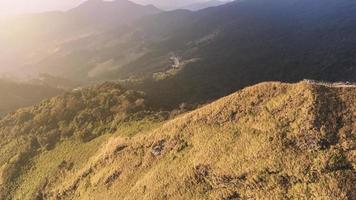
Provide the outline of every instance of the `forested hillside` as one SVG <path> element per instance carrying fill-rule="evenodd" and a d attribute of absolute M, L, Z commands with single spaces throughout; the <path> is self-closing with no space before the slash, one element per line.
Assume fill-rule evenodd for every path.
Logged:
<path fill-rule="evenodd" d="M 16 191 L 23 191 L 30 190 L 31 192 L 42 183 L 43 179 L 56 163 L 58 164 L 58 160 L 49 160 L 38 170 L 45 170 L 36 172 L 37 179 L 26 180 L 25 174 L 30 170 L 33 163 L 41 156 L 62 145 L 67 145 L 64 150 L 63 155 L 58 155 L 57 159 L 68 156 L 80 157 L 82 158 L 81 162 L 85 162 L 85 158 L 81 153 L 86 149 L 91 152 L 95 152 L 95 145 L 99 144 L 96 138 L 107 137 L 117 131 L 123 131 L 121 134 L 128 136 L 148 127 L 167 118 L 169 113 L 150 111 L 146 105 L 143 93 L 124 89 L 120 85 L 112 83 L 104 83 L 98 85 L 73 91 L 65 94 L 42 102 L 34 106 L 22 109 L 7 115 L 0 120 L 0 135 L 1 139 L 0 144 L 0 199 L 13 199 L 11 198 L 27 199 L 31 197 L 32 193 L 13 193 Z M 35 181 L 30 184 L 22 181 Z"/>

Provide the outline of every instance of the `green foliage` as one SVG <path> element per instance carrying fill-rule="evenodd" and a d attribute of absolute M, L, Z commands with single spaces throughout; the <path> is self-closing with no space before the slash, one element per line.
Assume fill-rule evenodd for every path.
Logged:
<path fill-rule="evenodd" d="M 88 142 L 104 134 L 114 133 L 125 123 L 132 121 L 138 121 L 151 118 L 159 117 L 161 114 L 147 110 L 143 92 L 126 90 L 117 84 L 107 82 L 91 87 L 78 89 L 60 96 L 44 101 L 39 104 L 32 107 L 21 109 L 4 117 L 0 122 L 0 135 L 3 139 L 0 142 L 1 148 L 0 165 L 3 169 L 1 173 L 4 175 L 1 186 L 2 190 L 0 194 L 6 196 L 17 187 L 12 185 L 20 176 L 19 171 L 23 167 L 34 157 L 42 152 L 51 151 L 58 144 L 65 140 L 76 140 L 79 142 Z M 164 120 L 162 117 L 156 121 Z"/>
<path fill-rule="evenodd" d="M 67 139 L 58 143 L 51 151 L 45 151 L 34 157 L 24 165 L 28 166 L 20 171 L 21 176 L 16 180 L 12 195 L 14 199 L 32 199 L 41 197 L 41 191 L 45 189 L 44 185 L 49 182 L 60 182 L 65 175 L 69 175 L 75 171 L 80 169 L 90 162 L 90 158 L 95 155 L 100 148 L 112 137 L 123 136 L 121 137 L 131 136 L 148 131 L 159 125 L 159 123 L 149 120 L 144 120 L 137 122 L 125 122 L 117 126 L 117 131 L 113 134 L 105 134 L 86 142 L 72 138 Z"/>

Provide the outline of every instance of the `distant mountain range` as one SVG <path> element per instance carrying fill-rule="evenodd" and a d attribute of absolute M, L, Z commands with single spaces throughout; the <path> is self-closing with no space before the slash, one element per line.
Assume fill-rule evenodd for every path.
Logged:
<path fill-rule="evenodd" d="M 245 86 L 268 80 L 297 81 L 303 79 L 313 79 L 331 81 L 356 81 L 355 55 L 356 31 L 354 27 L 356 8 L 356 2 L 345 0 L 251 0 L 231 2 L 227 4 L 194 12 L 185 10 L 163 12 L 151 6 L 142 6 L 125 1 L 106 2 L 96 1 L 89 1 L 66 13 L 50 13 L 32 16 L 31 23 L 40 23 L 32 34 L 24 34 L 23 41 L 32 41 L 28 48 L 31 52 L 16 54 L 25 57 L 24 68 L 39 72 L 45 72 L 50 74 L 84 82 L 107 80 L 120 80 L 132 88 L 146 91 L 158 102 L 169 105 L 176 105 L 182 102 L 196 103 L 223 96 Z M 41 27 L 61 27 L 53 30 L 57 35 L 54 40 L 50 28 L 45 32 Z M 63 19 L 71 25 L 61 26 L 57 19 Z M 18 41 L 6 40 L 12 48 Z M 17 43 L 22 46 L 27 43 Z"/>
<path fill-rule="evenodd" d="M 210 0 L 212 1 L 201 2 L 195 3 L 182 7 L 182 9 L 187 9 L 193 11 L 195 11 L 211 7 L 219 6 L 225 4 L 226 2 L 215 0 Z"/>
<path fill-rule="evenodd" d="M 212 5 L 215 5 L 211 3 L 217 0 L 178 0 L 180 1 L 174 0 L 132 0 L 135 2 L 145 5 L 154 5 L 164 10 L 173 10 L 177 9 L 186 8 L 188 9 L 192 4 L 193 8 L 196 8 L 197 6 L 200 8 L 204 7 L 205 8 Z"/>
<path fill-rule="evenodd" d="M 39 61 L 48 57 L 52 53 L 57 51 L 58 45 L 67 44 L 72 41 L 74 42 L 81 38 L 94 34 L 102 33 L 130 23 L 135 20 L 145 16 L 155 14 L 162 11 L 152 5 L 144 6 L 124 0 L 109 1 L 95 0 L 88 0 L 77 7 L 65 12 L 49 12 L 37 14 L 20 15 L 0 22 L 1 27 L 0 34 L 1 51 L 0 60 L 3 66 L 0 69 L 7 68 L 9 72 L 20 71 L 20 73 L 33 72 L 33 66 L 38 66 Z M 20 70 L 14 70 L 9 68 L 20 68 Z"/>

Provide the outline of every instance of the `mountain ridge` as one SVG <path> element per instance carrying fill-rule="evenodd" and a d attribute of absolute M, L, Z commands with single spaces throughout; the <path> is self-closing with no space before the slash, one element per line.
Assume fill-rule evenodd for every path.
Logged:
<path fill-rule="evenodd" d="M 353 138 L 355 134 L 355 85 L 328 84 L 305 81 L 300 83 L 290 84 L 275 82 L 263 83 L 246 88 L 189 113 L 183 114 L 174 119 L 136 130 L 131 123 L 134 134 L 128 137 L 126 125 L 119 125 L 115 135 L 106 134 L 85 142 L 74 143 L 74 139 L 60 142 L 53 148 L 41 152 L 27 163 L 28 167 L 20 171 L 20 177 L 13 193 L 17 198 L 68 199 L 113 199 L 204 199 L 209 198 L 220 199 L 251 198 L 260 199 L 270 194 L 277 199 L 289 198 L 330 199 L 349 199 L 356 195 L 352 183 L 355 178 L 354 169 L 356 161 L 353 156 L 355 144 Z M 81 159 L 76 156 L 81 148 L 86 149 L 87 153 L 80 153 Z M 110 84 L 105 84 L 102 89 L 111 88 Z M 7 167 L 1 166 L 2 176 Z M 42 174 L 35 178 L 33 174 Z"/>
<path fill-rule="evenodd" d="M 71 196 L 80 199 L 84 199 L 93 194 L 90 186 L 86 187 L 79 183 L 88 180 L 96 188 L 104 187 L 108 192 L 115 189 L 123 192 L 110 197 L 112 198 L 143 199 L 184 199 L 188 198 L 203 199 L 209 198 L 220 199 L 228 199 L 249 198 L 262 199 L 269 195 L 277 199 L 296 198 L 350 199 L 355 195 L 352 184 L 355 162 L 352 158 L 353 146 L 349 129 L 354 129 L 353 121 L 347 115 L 349 109 L 354 110 L 354 88 L 338 88 L 306 83 L 292 84 L 276 83 L 263 83 L 256 86 L 247 88 L 202 108 L 180 117 L 145 135 L 140 136 L 131 141 L 119 137 L 110 141 L 95 158 L 72 179 L 64 184 L 64 190 L 59 190 L 59 197 Z M 335 123 L 328 112 L 323 109 L 331 105 L 330 112 L 342 117 L 337 133 L 341 140 L 336 142 L 331 127 L 335 127 Z M 272 114 L 266 116 L 262 104 L 275 111 L 273 115 L 285 125 L 274 125 Z M 339 100 L 335 101 L 333 95 L 339 96 L 352 105 Z M 131 151 L 144 151 L 143 155 L 137 156 Z M 341 105 L 347 110 L 333 110 Z M 251 118 L 249 112 L 255 112 L 256 116 Z M 279 126 L 292 127 L 289 131 Z M 291 95 L 292 100 L 285 97 L 286 93 Z M 244 107 L 246 102 L 251 102 L 250 106 Z M 105 199 L 105 194 L 97 196 Z M 295 110 L 295 106 L 299 107 L 299 111 Z M 304 171 L 311 168 L 311 171 Z"/>
<path fill-rule="evenodd" d="M 186 10 L 196 11 L 212 7 L 214 7 L 226 4 L 227 2 L 216 0 L 210 0 L 210 1 L 194 3 L 194 4 L 187 5 L 181 8 L 184 9 L 188 9 Z"/>

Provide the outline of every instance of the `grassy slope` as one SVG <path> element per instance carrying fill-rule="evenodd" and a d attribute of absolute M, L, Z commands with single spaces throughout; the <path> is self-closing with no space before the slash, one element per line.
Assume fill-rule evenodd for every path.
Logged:
<path fill-rule="evenodd" d="M 39 193 L 36 193 L 38 190 L 46 186 L 47 182 L 51 182 L 61 177 L 62 174 L 67 170 L 78 170 L 85 166 L 90 157 L 92 157 L 102 146 L 105 143 L 112 137 L 118 136 L 125 137 L 129 137 L 138 133 L 144 132 L 158 126 L 159 123 L 150 121 L 143 121 L 139 123 L 130 123 L 124 124 L 119 127 L 119 131 L 115 134 L 105 134 L 89 142 L 84 143 L 77 140 L 67 140 L 60 143 L 52 150 L 43 153 L 31 160 L 28 167 L 22 169 L 21 176 L 17 181 L 18 187 L 14 190 L 13 197 L 15 199 L 33 199 Z"/>
<path fill-rule="evenodd" d="M 34 106 L 19 110 L 6 116 L 0 120 L 0 159 L 0 199 L 33 199 L 37 191 L 56 178 L 68 169 L 74 170 L 82 168 L 87 160 L 96 153 L 101 144 L 105 142 L 114 134 L 129 137 L 148 130 L 165 119 L 164 114 L 150 111 L 145 102 L 143 93 L 124 89 L 120 85 L 113 83 L 103 83 L 59 96 L 42 102 Z"/>
<path fill-rule="evenodd" d="M 111 139 L 80 169 L 67 170 L 58 178 L 39 189 L 40 198 L 73 199 L 239 199 L 352 199 L 356 197 L 354 183 L 356 179 L 355 172 L 356 98 L 356 87 L 341 88 L 310 84 L 303 82 L 296 84 L 266 83 L 248 88 L 195 111 L 177 118 L 148 133 L 128 138 L 119 136 Z"/>

